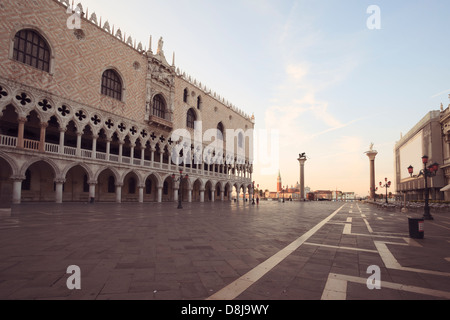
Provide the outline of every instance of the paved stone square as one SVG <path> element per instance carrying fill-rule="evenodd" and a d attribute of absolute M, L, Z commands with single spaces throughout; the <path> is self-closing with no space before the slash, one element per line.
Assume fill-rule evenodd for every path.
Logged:
<path fill-rule="evenodd" d="M 184 210 L 176 210 L 176 203 L 132 204 L 25 204 L 13 207 L 12 212 L 0 210 L 0 299 L 121 299 L 176 300 L 232 299 L 241 300 L 399 299 L 450 299 L 450 213 L 433 214 L 435 221 L 425 221 L 425 239 L 409 239 L 407 215 L 399 212 L 384 211 L 369 204 L 330 202 L 289 202 L 283 203 L 262 201 L 258 206 L 240 202 L 184 203 Z M 80 266 L 81 274 L 81 290 L 69 290 L 66 283 L 71 274 L 66 273 L 70 265 Z M 380 267 L 381 289 L 368 289 L 368 266 Z"/>

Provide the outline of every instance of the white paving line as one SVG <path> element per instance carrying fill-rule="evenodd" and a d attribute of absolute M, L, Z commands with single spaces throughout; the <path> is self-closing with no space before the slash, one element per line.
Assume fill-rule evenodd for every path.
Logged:
<path fill-rule="evenodd" d="M 378 253 L 378 251 L 376 250 L 365 249 L 352 247 L 337 246 L 322 244 L 313 243 L 305 242 L 304 245 L 308 245 L 324 247 L 340 249 L 344 250 L 359 251 L 365 252 Z"/>
<path fill-rule="evenodd" d="M 303 235 L 294 241 L 286 247 L 247 273 L 224 288 L 220 290 L 208 298 L 206 300 L 232 300 L 236 298 L 267 273 L 282 261 L 295 251 L 329 221 L 339 212 L 344 208 L 345 204 L 338 209 Z"/>
<path fill-rule="evenodd" d="M 350 223 L 346 223 L 348 224 L 345 224 L 343 232 L 343 234 L 349 235 L 352 234 L 351 229 L 352 225 Z"/>
<path fill-rule="evenodd" d="M 386 267 L 386 268 L 412 272 L 428 274 L 441 276 L 450 277 L 450 273 L 424 269 L 405 267 L 401 266 L 399 262 L 395 258 L 388 248 L 386 244 L 404 245 L 408 244 L 393 243 L 381 241 L 374 241 L 374 243 Z"/>
<path fill-rule="evenodd" d="M 369 224 L 367 220 L 367 219 L 364 218 L 363 221 L 364 221 L 369 232 L 370 233 L 372 234 L 373 232 L 373 230 Z M 364 216 L 365 218 L 365 215 Z"/>
<path fill-rule="evenodd" d="M 368 234 L 352 233 L 352 225 L 349 223 L 345 223 L 345 228 L 344 226 L 343 234 L 348 235 L 352 235 L 370 237 L 395 238 L 403 238 L 407 234 L 399 233 L 394 233 L 386 232 L 388 233 L 382 232 L 376 232 L 376 234 L 374 234 L 374 232 L 366 219 L 363 219 L 370 233 L 371 234 Z"/>
<path fill-rule="evenodd" d="M 367 285 L 368 279 L 364 278 L 357 277 L 339 274 L 330 273 L 321 298 L 323 300 L 346 300 L 347 296 L 347 283 L 349 282 Z M 450 292 L 431 289 L 407 285 L 396 283 L 381 281 L 381 289 L 386 288 L 401 291 L 426 295 L 435 297 L 439 298 L 450 299 Z"/>

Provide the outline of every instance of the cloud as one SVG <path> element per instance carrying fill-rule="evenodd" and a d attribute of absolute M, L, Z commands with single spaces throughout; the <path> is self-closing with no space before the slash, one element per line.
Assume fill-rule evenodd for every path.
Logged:
<path fill-rule="evenodd" d="M 450 89 L 446 89 L 448 90 L 445 90 L 436 94 L 431 96 L 431 98 L 435 98 L 439 96 L 450 92 Z M 450 94 L 449 95 L 450 97 Z"/>
<path fill-rule="evenodd" d="M 312 73 L 312 66 L 304 62 L 295 64 L 291 63 L 285 67 L 285 79 L 283 83 L 278 86 L 278 93 L 273 105 L 269 107 L 266 112 L 266 126 L 269 128 L 277 128 L 281 131 L 281 136 L 288 136 L 292 134 L 296 134 L 304 140 L 310 139 L 329 130 L 334 130 L 345 127 L 347 125 L 338 120 L 329 110 L 329 102 L 317 98 L 318 90 L 310 80 Z M 321 128 L 326 127 L 326 129 L 315 133 L 311 131 L 304 131 L 300 124 L 304 122 L 306 118 L 309 126 L 316 122 L 315 128 Z"/>

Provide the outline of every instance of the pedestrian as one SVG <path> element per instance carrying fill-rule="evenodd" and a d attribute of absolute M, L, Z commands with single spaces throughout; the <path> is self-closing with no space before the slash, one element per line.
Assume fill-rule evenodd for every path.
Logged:
<path fill-rule="evenodd" d="M 256 200 L 257 204 L 258 206 L 259 204 L 259 198 L 258 196 Z"/>

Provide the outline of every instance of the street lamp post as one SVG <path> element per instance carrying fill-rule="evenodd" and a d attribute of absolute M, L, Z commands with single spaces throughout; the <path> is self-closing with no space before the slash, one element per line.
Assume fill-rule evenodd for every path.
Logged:
<path fill-rule="evenodd" d="M 386 204 L 388 204 L 388 195 L 387 191 L 389 187 L 390 189 L 391 183 L 392 182 L 387 180 L 389 179 L 385 178 L 385 183 L 383 186 L 381 181 L 380 183 L 379 181 L 380 188 L 386 188 Z"/>
<path fill-rule="evenodd" d="M 253 190 L 252 195 L 252 205 L 255 205 L 255 193 L 254 195 L 255 191 L 255 181 L 253 181 L 252 186 L 253 189 L 252 192 Z"/>
<path fill-rule="evenodd" d="M 282 202 L 285 203 L 284 194 L 284 192 L 285 190 L 283 185 L 282 189 L 282 193 L 283 197 L 282 195 L 283 199 L 282 197 Z"/>
<path fill-rule="evenodd" d="M 427 165 L 429 158 L 428 156 L 424 155 L 422 158 L 423 166 L 424 164 L 424 169 L 422 169 L 417 177 L 419 177 L 423 175 L 425 184 L 425 199 L 424 212 L 423 219 L 426 220 L 434 220 L 430 212 L 429 201 L 428 177 L 432 177 L 436 176 L 437 172 L 439 169 L 439 164 L 437 163 L 436 162 L 427 167 Z M 408 171 L 411 177 L 413 176 L 414 169 L 411 165 L 408 167 Z"/>
<path fill-rule="evenodd" d="M 183 175 L 183 169 L 180 168 L 179 170 L 180 176 L 177 180 L 175 180 L 176 176 L 175 174 L 172 174 L 172 178 L 174 181 L 175 182 L 180 182 L 178 192 L 178 205 L 177 209 L 183 209 L 182 204 L 182 182 L 183 178 L 187 179 L 190 177 L 186 174 L 184 178 Z"/>

